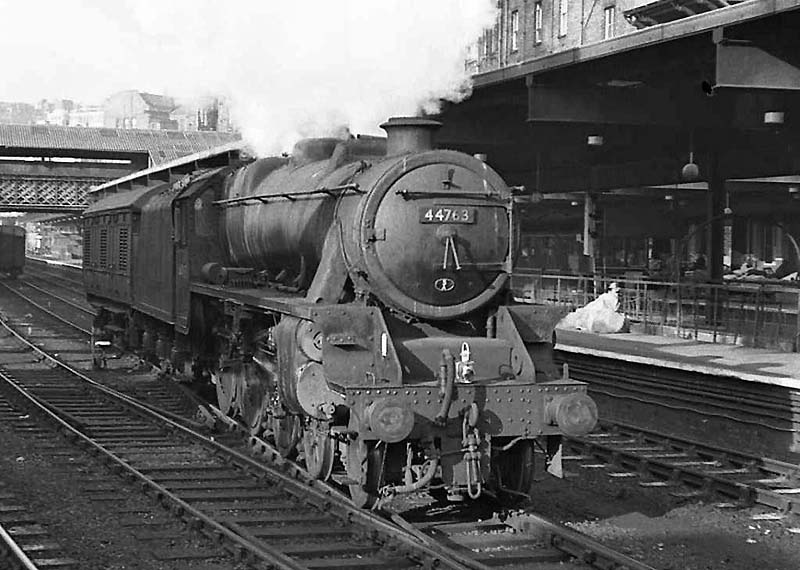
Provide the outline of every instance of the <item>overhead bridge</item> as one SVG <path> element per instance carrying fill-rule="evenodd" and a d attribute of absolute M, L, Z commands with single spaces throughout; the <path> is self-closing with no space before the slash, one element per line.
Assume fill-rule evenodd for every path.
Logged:
<path fill-rule="evenodd" d="M 84 210 L 89 203 L 91 190 L 107 182 L 135 172 L 169 163 L 185 156 L 203 152 L 238 140 L 238 135 L 226 133 L 69 127 L 49 125 L 0 125 L 0 212 L 78 213 Z"/>
<path fill-rule="evenodd" d="M 81 212 L 86 208 L 88 191 L 93 187 L 106 181 L 106 178 L 90 178 L 46 175 L 42 176 L 32 176 L 5 174 L 0 177 L 0 211 L 31 212 Z"/>

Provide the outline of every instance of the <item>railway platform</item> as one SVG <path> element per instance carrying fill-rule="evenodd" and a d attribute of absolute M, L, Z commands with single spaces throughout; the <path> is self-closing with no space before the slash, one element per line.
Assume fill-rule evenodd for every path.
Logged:
<path fill-rule="evenodd" d="M 589 393 L 597 403 L 601 420 L 633 427 L 692 442 L 703 443 L 800 465 L 800 354 L 726 344 L 717 344 L 687 339 L 630 333 L 604 335 L 557 329 L 556 361 L 569 364 L 569 377 L 589 383 Z"/>
<path fill-rule="evenodd" d="M 562 329 L 557 329 L 558 340 L 557 349 L 565 353 L 577 353 L 649 366 L 674 369 L 706 375 L 735 378 L 743 381 L 767 384 L 800 390 L 800 354 L 768 349 L 753 348 L 729 344 L 704 342 L 688 339 L 634 333 L 598 334 Z"/>

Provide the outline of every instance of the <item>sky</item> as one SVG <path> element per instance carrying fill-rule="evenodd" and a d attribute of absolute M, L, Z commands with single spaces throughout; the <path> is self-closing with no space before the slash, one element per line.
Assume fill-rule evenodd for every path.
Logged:
<path fill-rule="evenodd" d="M 0 49 L 3 71 L 0 80 L 0 101 L 36 102 L 41 99 L 64 98 L 95 105 L 116 91 L 132 89 L 184 98 L 221 94 L 230 100 L 233 120 L 261 154 L 283 150 L 300 137 L 326 135 L 347 125 L 351 132 L 381 134 L 376 125 L 390 116 L 435 110 L 439 99 L 460 100 L 470 94 L 469 78 L 464 69 L 465 50 L 494 19 L 493 0 L 311 0 L 292 2 L 277 0 L 0 0 Z"/>

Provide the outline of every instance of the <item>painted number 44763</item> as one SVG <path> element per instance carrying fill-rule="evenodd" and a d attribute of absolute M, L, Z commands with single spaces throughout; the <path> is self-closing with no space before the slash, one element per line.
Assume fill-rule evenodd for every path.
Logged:
<path fill-rule="evenodd" d="M 445 206 L 437 206 L 435 207 L 420 208 L 420 222 L 425 223 L 473 223 L 475 217 L 474 208 L 455 207 Z"/>

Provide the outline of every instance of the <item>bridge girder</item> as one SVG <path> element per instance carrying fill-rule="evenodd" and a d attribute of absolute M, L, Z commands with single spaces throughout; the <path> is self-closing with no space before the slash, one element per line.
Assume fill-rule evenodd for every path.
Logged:
<path fill-rule="evenodd" d="M 45 176 L 13 175 L 7 174 L 0 177 L 0 211 L 9 212 L 46 212 L 50 213 L 71 212 L 81 212 L 87 207 L 87 195 L 91 188 L 102 183 L 107 179 L 100 178 L 83 178 L 59 176 Z"/>

